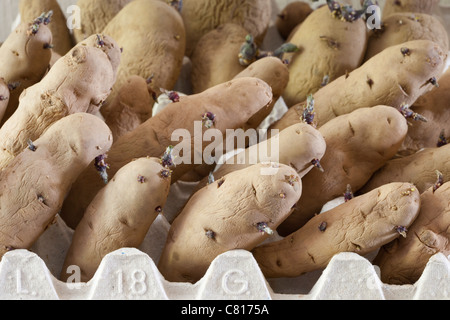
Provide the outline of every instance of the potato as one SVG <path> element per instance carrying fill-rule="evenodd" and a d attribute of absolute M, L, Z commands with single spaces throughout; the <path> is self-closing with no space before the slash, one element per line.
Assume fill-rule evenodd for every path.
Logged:
<path fill-rule="evenodd" d="M 69 29 L 67 26 L 67 21 L 64 13 L 57 0 L 41 0 L 37 1 L 33 0 L 19 0 L 19 13 L 22 21 L 27 23 L 40 16 L 44 12 L 52 11 L 51 20 L 53 21 L 48 25 L 53 37 L 53 50 L 62 56 L 72 49 L 74 43 Z"/>
<path fill-rule="evenodd" d="M 136 75 L 129 78 L 120 89 L 116 97 L 111 103 L 110 109 L 111 111 L 105 119 L 113 134 L 114 141 L 117 141 L 119 137 L 133 130 L 150 118 L 152 115 L 153 106 L 155 102 L 155 97 L 153 92 L 149 85 L 148 80 Z"/>
<path fill-rule="evenodd" d="M 384 283 L 397 285 L 412 284 L 418 281 L 430 258 L 437 253 L 442 253 L 447 257 L 450 253 L 450 236 L 449 232 L 450 220 L 450 208 L 448 205 L 450 197 L 450 181 L 436 189 L 432 187 L 421 194 L 421 207 L 417 218 L 410 227 L 405 232 L 404 237 L 400 237 L 382 247 L 373 261 L 373 263 L 379 267 L 381 272 L 381 279 Z"/>
<path fill-rule="evenodd" d="M 191 72 L 191 82 L 193 93 L 199 93 L 204 91 L 209 88 L 232 79 L 239 73 L 246 68 L 239 63 L 238 54 L 248 32 L 243 26 L 232 23 L 226 23 L 210 31 L 200 38 L 191 56 L 192 67 Z"/>
<path fill-rule="evenodd" d="M 3 78 L 0 78 L 0 122 L 7 108 L 10 96 L 10 91 L 6 83 Z"/>
<path fill-rule="evenodd" d="M 251 116 L 271 102 L 272 96 L 270 87 L 264 81 L 254 78 L 238 78 L 211 88 L 199 94 L 187 96 L 181 96 L 179 102 L 169 104 L 153 117 L 115 142 L 108 155 L 107 161 L 109 165 L 108 175 L 113 175 L 124 165 L 133 159 L 147 156 L 154 157 L 161 157 L 169 146 L 175 146 L 173 154 L 178 156 L 175 161 L 176 166 L 172 168 L 172 183 L 176 182 L 179 178 L 197 166 L 207 162 L 203 158 L 195 160 L 211 143 L 214 147 L 214 142 L 204 141 L 196 132 L 196 124 L 202 135 L 206 128 L 202 118 L 206 115 L 215 117 L 211 129 L 218 129 L 223 136 L 227 129 L 237 129 L 243 126 Z M 68 225 L 74 228 L 78 223 L 92 198 L 105 184 L 93 164 L 79 178 L 65 202 L 61 215 Z M 177 137 L 174 133 L 190 134 L 190 136 Z M 185 150 L 193 146 L 195 150 Z M 184 143 L 180 142 L 185 138 L 187 139 Z"/>
<path fill-rule="evenodd" d="M 300 180 L 294 169 L 288 166 L 275 164 L 276 173 L 268 175 L 262 175 L 260 171 L 274 164 L 257 164 L 241 170 L 235 171 L 227 175 L 221 180 L 202 188 L 192 196 L 180 214 L 171 225 L 165 246 L 158 264 L 158 268 L 166 280 L 173 282 L 196 282 L 203 276 L 212 261 L 220 254 L 230 250 L 237 249 L 251 250 L 256 246 L 266 240 L 276 227 L 289 213 L 293 204 L 298 200 L 302 189 Z"/>
<path fill-rule="evenodd" d="M 234 78 L 249 77 L 254 77 L 262 80 L 268 84 L 271 88 L 273 97 L 271 104 L 267 107 L 262 109 L 249 119 L 245 127 L 257 129 L 266 118 L 273 110 L 275 104 L 282 95 L 286 88 L 289 78 L 289 71 L 287 66 L 277 57 L 268 56 L 260 59 L 252 63 L 234 77 Z"/>
<path fill-rule="evenodd" d="M 414 185 L 406 183 L 392 183 L 380 187 L 366 194 L 361 195 L 330 210 L 317 215 L 310 220 L 301 228 L 280 240 L 261 245 L 251 251 L 266 278 L 296 277 L 307 272 L 325 268 L 333 256 L 342 252 L 353 252 L 363 255 L 373 252 L 388 243 L 399 237 L 398 227 L 409 227 L 417 217 L 420 207 L 420 195 Z"/>
<path fill-rule="evenodd" d="M 370 107 L 378 105 L 388 105 L 399 109 L 404 104 L 411 105 L 421 96 L 433 87 L 429 79 L 440 77 L 444 69 L 447 55 L 437 44 L 429 40 L 415 40 L 398 45 L 390 47 L 377 54 L 351 73 L 342 76 L 327 85 L 314 94 L 315 104 L 315 124 L 319 127 L 337 116 L 349 113 L 359 108 Z M 303 110 L 304 102 L 294 106 L 277 122 L 271 128 L 282 129 L 298 122 Z"/>
<path fill-rule="evenodd" d="M 349 184 L 353 193 L 364 186 L 374 173 L 396 154 L 406 136 L 408 128 L 406 119 L 394 108 L 387 106 L 375 106 L 375 107 L 359 109 L 349 114 L 340 116 L 330 121 L 318 129 L 326 143 L 326 151 L 320 162 L 324 171 L 314 170 L 307 173 L 302 179 L 304 191 L 292 214 L 281 224 L 278 230 L 279 234 L 285 236 L 295 231 L 301 227 L 316 214 L 320 212 L 322 207 L 328 202 L 344 195 Z"/>
<path fill-rule="evenodd" d="M 328 77 L 328 81 L 332 81 L 348 72 L 353 70 L 360 66 L 366 49 L 367 37 L 366 24 L 361 18 L 351 23 L 332 16 L 328 5 L 317 9 L 310 14 L 290 38 L 290 42 L 299 48 L 298 52 L 284 55 L 290 61 L 289 65 L 290 79 L 283 95 L 284 100 L 289 107 L 306 100 L 307 96 L 316 92 L 324 85 L 324 77 Z"/>
<path fill-rule="evenodd" d="M 115 72 L 111 57 L 115 57 L 121 53 L 113 40 L 106 36 L 101 36 L 103 45 L 99 47 L 86 43 L 80 43 L 55 64 L 41 81 L 29 88 L 21 95 L 18 109 L 5 123 L 0 129 L 0 168 L 4 168 L 15 156 L 25 149 L 29 140 L 35 141 L 51 124 L 70 114 L 81 112 L 93 113 L 98 109 L 109 94 L 115 79 Z"/>
<path fill-rule="evenodd" d="M 270 23 L 272 8 L 271 0 L 184 0 L 181 13 L 186 29 L 186 55 L 190 58 L 200 38 L 207 33 L 221 25 L 229 22 L 241 25 L 246 29 L 248 33 L 252 34 L 258 44 L 262 43 Z"/>
<path fill-rule="evenodd" d="M 10 250 L 19 249 L 29 249 L 53 220 L 61 208 L 64 199 L 74 181 L 81 172 L 93 159 L 110 148 L 112 141 L 111 132 L 104 122 L 93 115 L 82 113 L 78 113 L 66 117 L 56 122 L 38 139 L 14 158 L 11 163 L 0 172 L 0 221 L 2 228 L 0 235 L 0 257 Z"/>
<path fill-rule="evenodd" d="M 367 183 L 361 190 L 361 192 L 367 192 L 383 184 L 391 182 L 407 182 L 415 184 L 420 192 L 422 193 L 435 184 L 436 180 L 436 170 L 442 173 L 444 178 L 444 182 L 449 181 L 450 173 L 449 157 L 450 143 L 440 147 L 426 148 L 413 154 L 404 157 L 392 159 L 387 162 L 378 170 L 374 174 Z"/>
<path fill-rule="evenodd" d="M 60 279 L 65 282 L 70 275 L 67 271 L 69 266 L 76 265 L 80 267 L 81 282 L 87 282 L 92 278 L 105 255 L 121 248 L 130 247 L 136 248 L 141 245 L 152 223 L 163 209 L 169 192 L 170 184 L 170 177 L 163 176 L 165 169 L 157 158 L 140 158 L 129 163 L 120 169 L 109 183 L 101 190 L 97 194 L 87 209 L 80 223 L 74 232 L 70 246 L 66 255 L 61 274 Z"/>
<path fill-rule="evenodd" d="M 271 162 L 275 162 L 291 166 L 297 173 L 301 179 L 314 167 L 313 162 L 322 159 L 326 149 L 326 143 L 321 133 L 313 127 L 305 123 L 299 123 L 283 130 L 269 139 L 262 141 L 247 148 L 222 164 L 212 173 L 215 180 L 219 180 L 227 174 L 250 166 L 258 163 Z M 208 178 L 205 178 L 197 185 L 196 190 L 200 189 L 208 184 Z"/>
<path fill-rule="evenodd" d="M 392 14 L 400 12 L 411 12 L 420 13 L 433 14 L 438 7 L 439 3 L 439 0 L 385 0 L 385 2 L 382 13 L 382 17 L 385 18 L 389 17 Z"/>
<path fill-rule="evenodd" d="M 47 72 L 52 54 L 51 48 L 53 41 L 51 32 L 46 23 L 33 23 L 36 17 L 30 21 L 19 24 L 13 32 L 8 37 L 0 48 L 0 76 L 9 86 L 11 90 L 8 107 L 2 119 L 1 125 L 16 111 L 19 103 L 19 97 L 25 89 L 35 84 L 41 80 Z M 31 28 L 35 28 L 33 32 Z"/>
<path fill-rule="evenodd" d="M 81 22 L 80 29 L 76 28 L 73 31 L 73 36 L 76 43 L 80 42 L 94 34 L 101 33 L 108 23 L 120 12 L 123 7 L 133 0 L 78 0 L 76 3 L 80 10 L 80 14 Z"/>
<path fill-rule="evenodd" d="M 423 116 L 428 121 L 412 121 L 401 150 L 403 154 L 411 154 L 425 148 L 431 148 L 435 147 L 440 143 L 447 142 L 450 137 L 450 110 L 448 102 L 450 99 L 450 68 L 437 81 L 438 87 L 431 90 L 418 98 L 416 102 L 411 106 L 411 110 Z"/>
<path fill-rule="evenodd" d="M 162 89 L 173 90 L 182 69 L 186 41 L 185 30 L 182 18 L 177 10 L 163 1 L 155 0 L 135 0 L 126 5 L 104 28 L 103 33 L 113 38 L 123 50 L 116 81 L 111 94 L 101 112 L 106 117 L 109 112 L 108 104 L 114 99 L 118 91 L 131 75 L 138 75 L 146 79 L 154 75 L 152 86 L 154 91 Z"/>
<path fill-rule="evenodd" d="M 372 29 L 369 34 L 368 44 L 364 60 L 365 62 L 383 50 L 391 46 L 401 44 L 405 42 L 416 40 L 430 40 L 436 42 L 446 53 L 449 49 L 449 38 L 446 30 L 442 23 L 435 17 L 431 15 L 425 14 L 406 12 L 392 14 L 383 20 L 382 30 Z"/>
<path fill-rule="evenodd" d="M 310 4 L 304 1 L 292 1 L 286 5 L 283 9 L 277 16 L 275 23 L 276 28 L 278 32 L 282 38 L 287 39 L 296 26 L 300 24 L 311 14 L 313 10 L 310 5 Z"/>

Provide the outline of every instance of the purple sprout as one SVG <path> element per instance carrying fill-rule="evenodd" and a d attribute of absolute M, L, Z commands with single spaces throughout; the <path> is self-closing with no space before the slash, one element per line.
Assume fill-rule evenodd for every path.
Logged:
<path fill-rule="evenodd" d="M 347 202 L 354 198 L 354 197 L 350 184 L 348 184 L 346 189 L 346 193 L 345 191 L 344 196 L 345 202 Z"/>
<path fill-rule="evenodd" d="M 264 233 L 271 235 L 273 234 L 273 230 L 270 228 L 266 222 L 260 222 L 256 224 L 256 227 L 259 232 Z"/>
<path fill-rule="evenodd" d="M 202 123 L 205 127 L 209 129 L 209 128 L 213 127 L 215 123 L 216 117 L 212 112 L 206 112 L 202 117 Z"/>
<path fill-rule="evenodd" d="M 165 168 L 166 169 L 162 169 L 160 173 L 160 176 L 165 179 L 170 178 L 172 173 L 172 170 Z"/>
<path fill-rule="evenodd" d="M 433 186 L 433 193 L 434 193 L 443 185 L 444 181 L 443 175 L 440 171 L 436 170 L 437 179 L 434 185 Z"/>
<path fill-rule="evenodd" d="M 137 181 L 142 184 L 145 182 L 146 182 L 146 178 L 144 176 L 140 175 L 137 177 Z"/>
<path fill-rule="evenodd" d="M 162 157 L 161 156 L 160 162 L 165 168 L 169 168 L 174 166 L 174 157 L 172 153 L 173 153 L 173 146 L 168 146 L 170 147 L 167 147 L 165 152 Z"/>
<path fill-rule="evenodd" d="M 415 121 L 419 121 L 426 122 L 428 121 L 425 117 L 415 112 L 410 109 L 409 105 L 405 104 L 402 104 L 400 108 L 400 112 L 402 113 L 404 117 L 408 119 L 409 118 Z"/>
<path fill-rule="evenodd" d="M 448 139 L 445 135 L 445 130 L 443 129 L 440 134 L 438 139 L 437 146 L 437 147 L 441 147 L 447 144 L 448 144 Z"/>
<path fill-rule="evenodd" d="M 311 163 L 314 167 L 318 168 L 321 172 L 324 172 L 324 170 L 320 163 L 320 160 L 316 158 L 312 160 Z"/>
<path fill-rule="evenodd" d="M 306 105 L 304 108 L 301 118 L 302 122 L 312 125 L 313 125 L 315 116 L 314 105 L 314 100 L 313 95 L 309 95 L 307 98 Z"/>
<path fill-rule="evenodd" d="M 27 142 L 28 148 L 29 149 L 34 152 L 37 150 L 37 147 L 36 147 L 31 139 L 30 138 Z"/>
<path fill-rule="evenodd" d="M 393 229 L 395 229 L 395 231 L 405 238 L 407 237 L 406 232 L 408 231 L 406 227 L 402 226 L 397 226 Z"/>
<path fill-rule="evenodd" d="M 109 165 L 105 161 L 107 157 L 106 155 L 100 155 L 95 158 L 94 165 L 97 171 L 98 171 L 104 182 L 106 185 L 108 182 L 108 178 L 107 169 L 109 169 Z"/>
<path fill-rule="evenodd" d="M 319 231 L 324 232 L 325 232 L 325 231 L 327 227 L 327 222 L 324 221 L 320 223 L 318 227 Z"/>

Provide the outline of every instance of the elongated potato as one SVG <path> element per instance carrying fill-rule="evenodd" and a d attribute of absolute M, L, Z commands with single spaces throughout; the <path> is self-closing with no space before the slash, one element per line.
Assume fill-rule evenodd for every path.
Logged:
<path fill-rule="evenodd" d="M 74 232 L 72 240 L 63 265 L 60 279 L 65 282 L 70 275 L 66 269 L 72 265 L 80 266 L 81 276 L 81 282 L 87 282 L 92 278 L 105 255 L 120 248 L 131 247 L 137 248 L 141 245 L 152 223 L 163 209 L 169 192 L 170 184 L 170 176 L 165 175 L 166 169 L 161 165 L 158 158 L 141 158 L 133 161 L 121 168 L 112 179 L 110 183 L 100 190 L 89 206 L 82 220 Z"/>
<path fill-rule="evenodd" d="M 51 46 L 53 42 L 52 35 L 47 23 L 33 23 L 34 19 L 39 17 L 34 17 L 31 21 L 21 23 L 8 37 L 0 48 L 0 76 L 9 86 L 11 90 L 8 106 L 1 122 L 2 125 L 16 110 L 19 103 L 19 97 L 25 89 L 37 83 L 43 78 L 49 67 L 52 54 Z"/>
<path fill-rule="evenodd" d="M 126 5 L 133 0 L 78 0 L 76 3 L 80 11 L 80 28 L 75 28 L 73 31 L 73 36 L 76 43 L 78 43 L 84 40 L 94 34 L 101 33 L 106 26 Z"/>
<path fill-rule="evenodd" d="M 156 157 L 161 157 L 169 146 L 174 146 L 173 155 L 178 156 L 173 163 L 177 166 L 172 168 L 172 183 L 198 165 L 204 164 L 207 160 L 202 156 L 208 146 L 215 146 L 213 140 L 202 139 L 206 129 L 218 129 L 211 132 L 224 135 L 227 129 L 239 129 L 257 112 L 271 102 L 272 98 L 271 88 L 264 81 L 254 78 L 239 78 L 216 86 L 196 95 L 181 96 L 179 102 L 169 104 L 161 111 L 134 130 L 123 136 L 116 141 L 108 154 L 109 175 L 114 175 L 118 169 L 133 159 L 147 156 Z M 61 215 L 69 226 L 76 227 L 92 198 L 104 185 L 104 181 L 100 177 L 93 164 L 79 178 L 65 202 Z M 204 122 L 205 118 L 210 121 Z"/>
<path fill-rule="evenodd" d="M 420 13 L 433 14 L 437 8 L 440 0 L 385 0 L 385 2 L 382 13 L 382 17 L 385 18 L 389 17 L 391 14 L 401 12 L 411 12 Z"/>
<path fill-rule="evenodd" d="M 220 165 L 218 169 L 213 172 L 214 179 L 219 180 L 226 175 L 232 172 L 243 169 L 258 163 L 271 162 L 275 162 L 291 166 L 297 173 L 301 179 L 314 167 L 313 162 L 321 159 L 325 153 L 326 147 L 325 139 L 320 132 L 310 125 L 303 123 L 299 123 L 283 130 L 269 139 L 262 141 L 247 148 L 245 150 L 229 159 L 224 163 Z M 200 189 L 208 184 L 208 177 L 201 180 L 195 190 Z"/>
<path fill-rule="evenodd" d="M 450 178 L 450 165 L 449 161 L 450 143 L 440 147 L 426 148 L 416 153 L 404 157 L 392 159 L 387 162 L 378 170 L 374 174 L 367 183 L 361 190 L 361 192 L 367 192 L 381 185 L 392 182 L 409 182 L 415 184 L 420 192 L 422 193 L 435 184 L 436 180 L 436 169 L 443 174 L 443 182 L 448 182 Z"/>
<path fill-rule="evenodd" d="M 110 148 L 112 141 L 111 133 L 108 127 L 96 116 L 84 113 L 80 113 L 67 116 L 51 125 L 47 131 L 28 148 L 23 150 L 11 163 L 0 172 L 0 221 L 2 228 L 0 235 L 0 256 L 13 249 L 28 249 L 39 237 L 53 220 L 61 208 L 65 197 L 74 181 L 93 159 Z"/>
<path fill-rule="evenodd" d="M 434 148 L 440 143 L 447 143 L 450 137 L 450 110 L 448 102 L 450 99 L 450 68 L 436 81 L 439 87 L 435 88 L 418 98 L 416 102 L 411 106 L 411 110 L 425 117 L 428 121 L 411 121 L 411 126 L 409 127 L 407 136 L 401 149 L 404 154 L 412 154 L 424 148 Z M 440 139 L 445 141 L 440 141 Z"/>
<path fill-rule="evenodd" d="M 195 193 L 172 224 L 166 243 L 159 261 L 158 268 L 166 280 L 174 282 L 196 282 L 203 276 L 212 261 L 220 254 L 232 249 L 240 249 L 251 250 L 266 239 L 277 226 L 289 213 L 293 204 L 298 200 L 302 190 L 301 182 L 294 169 L 288 166 L 276 164 L 276 173 L 269 175 L 262 175 L 260 171 L 274 164 L 258 164 L 228 174 L 221 180 L 209 185 Z"/>
<path fill-rule="evenodd" d="M 111 94 L 101 113 L 106 117 L 109 112 L 108 104 L 114 99 L 118 91 L 131 75 L 138 75 L 146 79 L 154 75 L 152 86 L 154 91 L 162 89 L 169 90 L 173 89 L 179 77 L 183 63 L 186 41 L 185 30 L 182 18 L 177 10 L 163 1 L 157 0 L 134 0 L 127 5 L 108 23 L 102 32 L 113 38 L 123 50 L 116 80 Z"/>
<path fill-rule="evenodd" d="M 6 111 L 8 104 L 10 96 L 10 91 L 6 83 L 3 78 L 0 78 L 0 122 L 3 116 Z"/>
<path fill-rule="evenodd" d="M 444 184 L 436 189 L 432 187 L 421 194 L 421 207 L 417 218 L 411 226 L 406 231 L 405 237 L 400 237 L 382 247 L 373 261 L 374 264 L 380 267 L 381 275 L 381 279 L 384 283 L 400 285 L 407 284 L 413 284 L 419 279 L 429 260 L 432 256 L 440 252 L 447 256 L 450 254 L 450 208 L 448 205 L 450 197 L 450 182 Z"/>
<path fill-rule="evenodd" d="M 81 43 L 75 47 L 55 64 L 41 81 L 29 88 L 21 95 L 18 109 L 5 123 L 0 130 L 0 168 L 4 168 L 12 159 L 26 147 L 29 140 L 35 141 L 51 124 L 70 114 L 81 112 L 95 113 L 109 94 L 115 79 L 115 71 L 110 56 L 120 56 L 120 52 L 114 41 L 106 36 L 102 36 L 102 47 L 90 46 L 86 43 Z"/>
<path fill-rule="evenodd" d="M 280 240 L 258 246 L 252 252 L 263 273 L 267 278 L 290 277 L 296 277 L 307 272 L 325 268 L 333 256 L 341 252 L 353 252 L 363 255 L 370 253 L 399 237 L 399 227 L 408 228 L 417 217 L 420 207 L 420 195 L 414 185 L 406 183 L 392 183 L 381 187 L 366 194 L 361 195 L 328 211 L 321 213 L 310 220 L 302 228 Z"/>
<path fill-rule="evenodd" d="M 149 86 L 148 80 L 134 74 L 129 78 L 120 89 L 114 100 L 111 103 L 110 112 L 105 119 L 113 134 L 114 141 L 117 141 L 119 137 L 133 130 L 150 118 L 152 115 L 153 106 L 155 102 L 153 93 Z"/>
<path fill-rule="evenodd" d="M 275 24 L 277 30 L 282 38 L 287 39 L 293 30 L 300 24 L 311 14 L 313 10 L 310 5 L 310 4 L 304 1 L 292 1 L 285 6 L 281 12 L 277 14 L 277 18 Z"/>
<path fill-rule="evenodd" d="M 439 45 L 429 40 L 416 40 L 390 47 L 376 55 L 354 71 L 331 82 L 314 94 L 315 104 L 315 121 L 318 128 L 332 119 L 340 115 L 349 113 L 359 108 L 370 107 L 378 105 L 388 105 L 399 109 L 404 104 L 411 105 L 421 96 L 433 87 L 429 79 L 438 78 L 442 75 L 447 57 L 447 53 L 442 50 Z M 294 106 L 276 123 L 271 128 L 282 129 L 298 122 L 303 110 L 304 102 Z"/>
<path fill-rule="evenodd" d="M 191 57 L 192 66 L 191 73 L 191 82 L 193 93 L 199 93 L 204 91 L 209 88 L 232 79 L 239 73 L 246 68 L 239 63 L 238 54 L 248 32 L 244 27 L 238 24 L 230 23 L 226 23 L 210 31 L 200 38 L 195 48 Z"/>
<path fill-rule="evenodd" d="M 181 13 L 186 29 L 186 56 L 191 56 L 200 38 L 205 34 L 223 24 L 229 22 L 241 25 L 253 36 L 258 44 L 262 43 L 270 23 L 272 8 L 271 0 L 183 0 L 183 5 Z"/>
<path fill-rule="evenodd" d="M 19 11 L 22 22 L 30 22 L 41 15 L 42 13 L 52 11 L 51 18 L 52 22 L 49 27 L 53 37 L 53 50 L 62 56 L 71 50 L 74 44 L 69 28 L 67 27 L 67 23 L 65 15 L 57 0 L 41 0 L 37 1 L 33 0 L 20 0 L 19 5 Z"/>
<path fill-rule="evenodd" d="M 268 84 L 271 88 L 273 97 L 271 104 L 267 108 L 263 108 L 252 117 L 251 117 L 246 126 L 246 128 L 258 128 L 264 120 L 272 111 L 276 102 L 277 102 L 284 92 L 290 77 L 288 67 L 279 58 L 269 56 L 257 60 L 251 64 L 233 78 L 250 77 L 254 77 L 262 80 Z"/>
<path fill-rule="evenodd" d="M 406 119 L 396 109 L 386 106 L 374 106 L 376 107 L 359 109 L 349 114 L 337 117 L 318 129 L 326 141 L 326 151 L 320 162 L 324 171 L 314 170 L 307 173 L 302 179 L 304 191 L 292 214 L 281 224 L 278 230 L 279 234 L 285 236 L 295 231 L 301 227 L 316 214 L 320 212 L 321 208 L 328 202 L 344 195 L 349 184 L 354 193 L 366 184 L 372 175 L 394 156 L 401 145 L 407 133 L 408 128 Z"/>
<path fill-rule="evenodd" d="M 392 14 L 383 20 L 382 29 L 372 29 L 369 33 L 368 43 L 364 61 L 368 60 L 385 49 L 391 46 L 401 44 L 405 42 L 416 40 L 430 40 L 436 42 L 446 53 L 449 49 L 449 37 L 445 28 L 441 22 L 435 17 L 429 14 L 408 12 L 401 12 Z"/>
<path fill-rule="evenodd" d="M 296 53 L 284 55 L 290 59 L 289 67 L 290 79 L 283 95 L 284 100 L 289 107 L 306 100 L 307 96 L 316 92 L 321 88 L 324 82 L 324 78 L 328 77 L 328 81 L 332 81 L 360 66 L 366 49 L 367 39 L 367 32 L 365 23 L 361 18 L 351 23 L 333 16 L 326 5 L 312 12 L 299 27 L 289 41 L 300 49 Z"/>

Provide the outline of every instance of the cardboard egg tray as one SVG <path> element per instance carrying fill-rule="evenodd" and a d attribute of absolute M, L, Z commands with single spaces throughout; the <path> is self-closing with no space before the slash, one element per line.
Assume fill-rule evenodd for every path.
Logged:
<path fill-rule="evenodd" d="M 62 282 L 58 280 L 66 253 L 70 245 L 73 230 L 66 226 L 63 220 L 57 215 L 54 222 L 29 250 L 15 250 L 5 254 L 0 263 L 0 299 L 47 300 L 132 300 L 136 299 L 155 300 L 333 300 L 343 299 L 382 300 L 446 300 L 450 298 L 450 259 L 442 254 L 437 254 L 430 259 L 420 279 L 413 285 L 387 285 L 380 280 L 379 269 L 370 262 L 377 252 L 362 257 L 355 253 L 345 252 L 334 256 L 325 269 L 311 272 L 295 278 L 265 279 L 251 253 L 244 250 L 232 250 L 217 257 L 212 263 L 203 278 L 196 283 L 172 283 L 164 279 L 157 268 L 159 257 L 163 249 L 170 226 L 169 222 L 182 206 L 189 196 L 193 185 L 181 182 L 173 185 L 164 212 L 160 214 L 152 225 L 142 245 L 138 248 L 121 248 L 104 257 L 94 277 L 87 283 Z M 0 23 L 4 24 L 0 36 L 1 43 L 21 18 L 17 16 L 17 0 L 1 0 L 0 5 Z M 187 60 L 175 90 L 188 94 L 190 89 L 188 84 L 189 64 Z M 281 98 L 271 115 L 265 120 L 269 123 L 275 121 L 287 110 Z M 281 43 L 273 26 L 269 28 L 265 45 L 272 48 Z M 442 14 L 450 27 L 450 1 L 442 0 Z M 292 0 L 273 0 L 274 14 Z M 323 210 L 327 210 L 341 203 L 342 199 L 336 199 L 325 206 Z M 63 8 L 76 3 L 76 0 L 58 0 Z M 155 113 L 164 107 L 164 100 L 155 105 Z M 275 234 L 269 241 L 278 240 L 279 236 Z"/>

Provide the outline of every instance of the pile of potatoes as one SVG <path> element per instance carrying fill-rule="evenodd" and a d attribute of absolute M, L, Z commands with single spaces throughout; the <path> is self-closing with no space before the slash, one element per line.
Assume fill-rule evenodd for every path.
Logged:
<path fill-rule="evenodd" d="M 157 267 L 168 282 L 198 282 L 218 255 L 232 249 L 250 250 L 266 278 L 295 277 L 324 267 L 339 252 L 376 253 L 373 263 L 380 267 L 383 282 L 393 284 L 411 284 L 418 280 L 430 257 L 439 252 L 450 255 L 450 71 L 445 71 L 450 38 L 439 20 L 433 14 L 438 1 L 420 0 L 386 0 L 379 28 L 369 30 L 366 9 L 373 1 L 364 0 L 361 8 L 351 8 L 342 1 L 329 0 L 314 8 L 311 1 L 292 1 L 278 13 L 270 0 L 79 0 L 81 28 L 70 32 L 57 0 L 20 0 L 21 23 L 0 47 L 0 256 L 13 249 L 29 249 L 59 215 L 74 232 L 60 275 L 62 282 L 69 279 L 68 266 L 79 265 L 83 283 L 91 280 L 105 254 L 124 247 L 139 247 L 156 217 L 163 212 L 173 185 L 183 182 L 193 183 L 195 189 L 176 215 L 170 218 L 171 227 Z M 257 129 L 274 110 L 276 101 L 283 101 L 289 109 L 270 125 L 267 138 L 248 145 L 229 162 L 219 165 L 204 159 L 198 164 L 195 152 L 182 156 L 189 161 L 177 162 L 176 152 L 180 142 L 171 135 L 179 128 L 191 133 L 191 140 L 182 143 L 207 151 L 213 143 L 195 135 L 195 122 L 202 122 L 202 133 L 213 127 L 225 136 L 228 130 Z M 263 48 L 263 43 L 272 25 L 286 44 L 279 48 Z M 174 90 L 188 61 L 190 69 L 188 80 L 192 93 Z M 280 152 L 265 158 L 253 156 L 272 148 L 274 140 Z M 157 114 L 153 112 L 160 97 L 168 97 L 169 101 Z M 336 198 L 341 202 L 326 211 L 321 209 Z"/>

